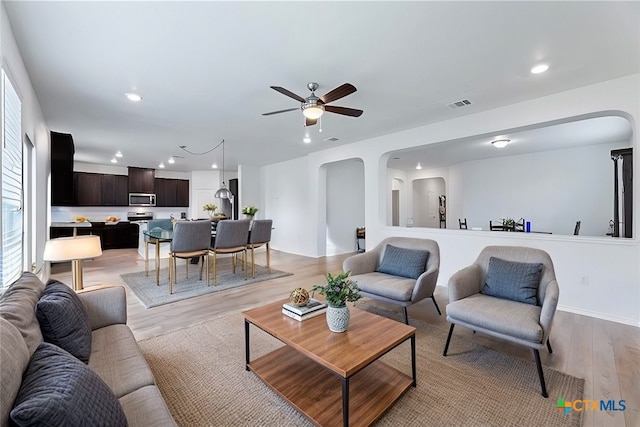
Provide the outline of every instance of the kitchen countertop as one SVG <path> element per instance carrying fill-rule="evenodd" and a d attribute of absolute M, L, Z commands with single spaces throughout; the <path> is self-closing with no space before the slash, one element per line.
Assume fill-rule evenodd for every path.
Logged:
<path fill-rule="evenodd" d="M 91 222 L 73 222 L 69 221 L 71 222 L 53 222 L 51 223 L 51 227 L 74 227 L 72 228 L 79 227 L 92 227 L 92 226 Z"/>

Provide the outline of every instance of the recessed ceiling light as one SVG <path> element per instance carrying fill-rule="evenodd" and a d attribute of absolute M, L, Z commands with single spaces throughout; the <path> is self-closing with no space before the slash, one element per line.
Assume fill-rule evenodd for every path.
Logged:
<path fill-rule="evenodd" d="M 305 143 L 309 143 L 311 142 L 311 138 L 307 136 L 306 135 L 303 139 L 304 144 Z"/>
<path fill-rule="evenodd" d="M 549 66 L 546 64 L 538 64 L 531 69 L 531 73 L 536 74 L 538 74 L 543 73 L 548 70 Z"/>
<path fill-rule="evenodd" d="M 499 148 L 503 148 L 507 146 L 510 142 L 510 140 L 508 139 L 496 139 L 498 140 L 491 141 L 491 143 L 494 147 Z"/>
<path fill-rule="evenodd" d="M 123 153 L 122 155 L 121 151 L 117 151 L 115 155 L 115 156 L 119 158 L 123 157 Z"/>
<path fill-rule="evenodd" d="M 168 163 L 172 164 L 176 162 L 175 161 L 173 157 L 170 157 L 168 161 Z"/>
<path fill-rule="evenodd" d="M 211 168 L 216 169 L 218 168 L 218 165 L 215 163 L 214 162 L 211 166 Z"/>
<path fill-rule="evenodd" d="M 125 95 L 129 100 L 133 102 L 137 102 L 141 101 L 142 97 L 141 96 L 137 94 L 132 92 L 127 92 L 129 93 L 125 93 Z"/>
<path fill-rule="evenodd" d="M 165 166 L 163 162 L 162 161 L 159 165 L 159 168 L 165 168 Z"/>
<path fill-rule="evenodd" d="M 111 163 L 116 163 L 118 162 L 116 158 L 114 156 L 111 160 Z"/>
<path fill-rule="evenodd" d="M 422 167 L 420 163 L 418 162 L 417 166 L 416 167 L 417 171 L 418 170 L 422 169 Z"/>

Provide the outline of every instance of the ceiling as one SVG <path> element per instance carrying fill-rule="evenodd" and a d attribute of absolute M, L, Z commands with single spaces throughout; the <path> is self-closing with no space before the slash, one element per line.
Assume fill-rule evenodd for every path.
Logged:
<path fill-rule="evenodd" d="M 632 136 L 632 127 L 630 122 L 625 118 L 618 116 L 606 116 L 550 125 L 513 132 L 467 138 L 439 143 L 416 148 L 396 151 L 391 153 L 387 165 L 392 168 L 406 171 L 415 170 L 418 162 L 423 169 L 444 167 L 469 161 L 479 160 L 498 157 L 520 155 L 601 144 L 620 143 L 620 148 L 629 147 Z M 510 142 L 505 148 L 495 148 L 491 142 L 497 139 L 506 139 Z"/>
<path fill-rule="evenodd" d="M 189 155 L 178 147 L 185 144 L 191 152 L 206 152 L 225 139 L 225 169 L 234 170 L 237 164 L 260 166 L 299 157 L 311 152 L 506 105 L 640 72 L 640 2 L 103 2 L 23 2 L 3 0 L 9 20 L 49 128 L 74 135 L 77 161 L 108 164 L 118 149 L 124 154 L 117 165 L 156 168 L 162 160 L 170 171 L 209 170 L 213 162 L 222 165 L 221 147 L 203 156 Z M 268 87 L 275 84 L 306 98 L 308 81 L 319 82 L 319 96 L 342 84 L 351 82 L 359 91 L 331 104 L 365 110 L 360 119 L 324 113 L 321 134 L 318 126 L 305 128 L 300 110 L 266 117 L 261 113 L 296 107 L 300 104 Z M 536 75 L 529 73 L 532 66 L 542 61 L 550 65 L 548 72 Z M 144 98 L 138 104 L 126 100 L 124 92 L 137 92 Z M 448 105 L 466 98 L 472 104 L 453 110 Z M 184 156 L 171 165 L 166 162 L 171 155 Z M 301 142 L 307 132 L 312 142 Z"/>

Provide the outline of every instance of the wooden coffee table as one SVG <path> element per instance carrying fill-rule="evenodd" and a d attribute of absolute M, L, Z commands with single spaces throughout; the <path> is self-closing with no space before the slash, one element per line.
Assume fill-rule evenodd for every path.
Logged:
<path fill-rule="evenodd" d="M 282 304 L 288 300 L 283 300 L 244 312 L 246 369 L 252 371 L 283 398 L 317 425 L 324 426 L 367 426 L 372 424 L 412 386 L 416 387 L 415 328 L 393 320 L 350 307 L 351 319 L 348 331 L 339 334 L 329 331 L 324 314 L 301 322 L 281 314 Z M 249 324 L 271 335 L 286 345 L 251 362 Z M 411 342 L 411 355 L 412 377 L 377 359 L 407 340 Z"/>

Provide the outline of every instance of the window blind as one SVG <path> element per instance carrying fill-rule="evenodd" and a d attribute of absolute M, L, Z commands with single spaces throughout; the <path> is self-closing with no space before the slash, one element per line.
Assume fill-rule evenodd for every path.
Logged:
<path fill-rule="evenodd" d="M 23 268 L 23 211 L 22 207 L 23 195 L 23 150 L 21 138 L 21 101 L 16 91 L 4 71 L 2 70 L 2 176 L 1 186 L 2 212 L 0 223 L 2 230 L 2 238 L 0 246 L 0 275 L 3 287 L 7 286 L 18 278 Z"/>

